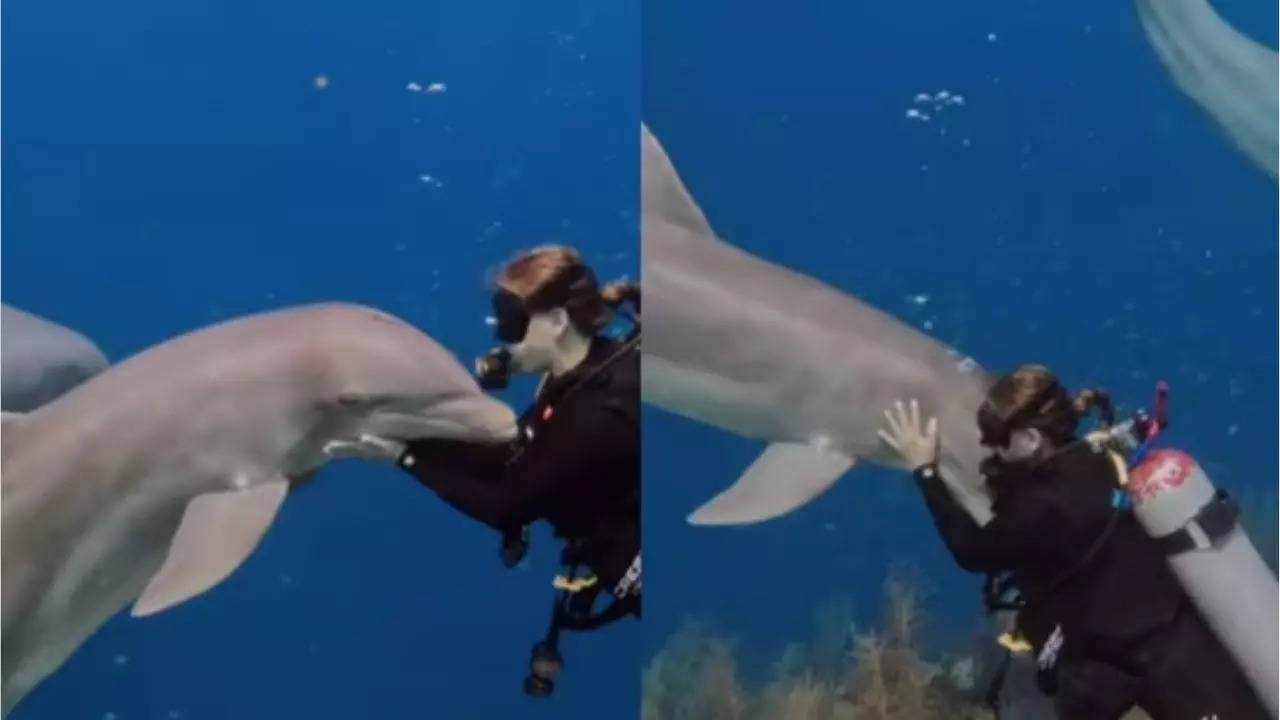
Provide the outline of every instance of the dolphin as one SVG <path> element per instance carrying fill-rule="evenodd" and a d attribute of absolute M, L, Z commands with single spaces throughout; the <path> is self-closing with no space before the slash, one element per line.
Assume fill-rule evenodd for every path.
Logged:
<path fill-rule="evenodd" d="M 719 239 L 684 185 L 658 140 L 641 124 L 642 215 L 642 277 L 646 298 L 646 339 L 642 351 L 642 400 L 670 412 L 769 444 L 734 484 L 693 512 L 687 520 L 695 526 L 760 522 L 790 512 L 821 494 L 860 460 L 901 469 L 901 460 L 876 434 L 884 425 L 883 411 L 897 400 L 919 399 L 922 414 L 937 415 L 942 443 L 940 470 L 952 493 L 978 523 L 985 525 L 992 517 L 991 500 L 978 469 L 983 456 L 975 414 L 995 378 L 965 356 L 840 290 L 752 255 Z"/>
<path fill-rule="evenodd" d="M 0 409 L 7 412 L 27 412 L 49 401 L 102 371 L 108 363 L 106 357 L 96 345 L 80 333 L 6 304 L 0 306 Z"/>
<path fill-rule="evenodd" d="M 508 442 L 517 432 L 512 408 L 485 394 L 456 358 L 426 335 L 391 315 L 357 305 L 329 303 L 288 308 L 230 320 L 173 338 L 125 360 L 27 415 L 6 414 L 0 445 L 2 615 L 0 667 L 4 712 L 59 666 L 101 625 L 131 602 L 133 617 L 150 615 L 201 594 L 227 577 L 258 545 L 291 486 L 314 475 L 335 454 L 331 448 L 355 445 L 368 438 L 400 441 L 432 437 L 487 443 Z"/>
<path fill-rule="evenodd" d="M 1238 32 L 1220 18 L 1207 0 L 1135 0 L 1140 21 L 1150 44 L 1175 83 L 1221 130 L 1250 161 L 1274 180 L 1277 176 L 1278 93 L 1277 52 Z"/>

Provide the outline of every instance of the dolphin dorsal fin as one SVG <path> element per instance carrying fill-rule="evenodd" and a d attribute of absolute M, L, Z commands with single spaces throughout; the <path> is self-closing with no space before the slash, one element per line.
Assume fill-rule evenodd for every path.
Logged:
<path fill-rule="evenodd" d="M 711 238 L 715 235 L 702 211 L 687 190 L 662 146 L 643 122 L 641 126 L 642 216 L 657 218 L 687 230 L 695 236 Z"/>

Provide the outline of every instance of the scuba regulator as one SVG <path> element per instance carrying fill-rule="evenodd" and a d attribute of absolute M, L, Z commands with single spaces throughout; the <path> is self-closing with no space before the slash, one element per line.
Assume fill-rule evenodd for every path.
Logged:
<path fill-rule="evenodd" d="M 510 351 L 504 347 L 496 347 L 475 360 L 475 375 L 481 388 L 487 390 L 502 390 L 508 386 L 511 374 L 511 363 L 512 357 Z"/>
<path fill-rule="evenodd" d="M 494 336 L 502 345 L 492 349 L 475 360 L 475 374 L 481 387 L 487 390 L 499 390 L 507 388 L 512 370 L 512 356 L 509 347 L 523 341 L 534 313 L 563 307 L 577 327 L 586 327 L 607 308 L 600 295 L 594 273 L 586 265 L 578 265 L 568 269 L 558 278 L 527 297 L 523 297 L 505 288 L 497 288 L 491 297 L 492 314 L 490 321 L 494 328 Z M 631 300 L 639 311 L 639 298 Z M 638 327 L 638 319 L 632 317 L 633 324 Z"/>

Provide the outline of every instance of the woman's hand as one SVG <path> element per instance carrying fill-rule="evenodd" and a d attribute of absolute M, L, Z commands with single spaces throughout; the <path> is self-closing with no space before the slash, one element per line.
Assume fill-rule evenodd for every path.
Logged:
<path fill-rule="evenodd" d="M 940 439 L 937 430 L 937 417 L 930 418 L 925 429 L 921 429 L 919 408 L 917 399 L 911 399 L 910 404 L 910 415 L 906 410 L 902 401 L 895 401 L 896 415 L 887 408 L 884 412 L 890 431 L 878 430 L 879 436 L 902 457 L 905 463 L 914 471 L 925 465 L 936 463 L 939 455 Z"/>

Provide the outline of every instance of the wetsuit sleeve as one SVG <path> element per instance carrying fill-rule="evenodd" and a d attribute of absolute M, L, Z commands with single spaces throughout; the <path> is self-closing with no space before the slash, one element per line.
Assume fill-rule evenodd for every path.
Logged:
<path fill-rule="evenodd" d="M 501 482 L 505 463 L 514 451 L 514 444 L 482 445 L 462 441 L 431 439 L 411 441 L 396 463 L 426 487 L 433 488 L 433 483 L 492 485 Z M 466 508 L 456 504 L 448 497 L 442 496 L 442 500 L 461 512 L 466 513 Z M 498 532 L 505 533 L 511 529 L 486 522 Z"/>
<path fill-rule="evenodd" d="M 429 472 L 435 474 L 447 473 L 466 477 L 474 482 L 492 484 L 501 480 L 505 464 L 515 450 L 515 443 L 489 445 L 452 440 L 428 439 L 408 442 L 398 464 L 423 483 L 422 473 Z"/>
<path fill-rule="evenodd" d="M 519 459 L 499 469 L 496 477 L 476 478 L 460 472 L 437 472 L 427 462 L 415 475 L 422 484 L 432 489 L 448 503 L 471 517 L 497 528 L 519 526 L 537 519 L 540 509 L 555 501 L 556 496 L 574 491 L 573 484 L 589 474 L 589 468 L 600 468 L 602 473 L 618 462 L 620 449 L 634 446 L 637 442 L 635 427 L 619 413 L 607 407 L 586 403 L 561 410 L 563 416 L 543 427 L 540 437 L 531 442 Z"/>
<path fill-rule="evenodd" d="M 954 498 L 943 482 L 935 465 L 928 465 L 916 470 L 914 476 L 942 539 L 961 568 L 971 572 L 996 572 L 1012 569 L 1026 563 L 1028 559 L 1041 556 L 1055 522 L 1048 506 L 1029 503 L 1025 512 L 998 514 L 984 526 L 979 525 Z"/>

